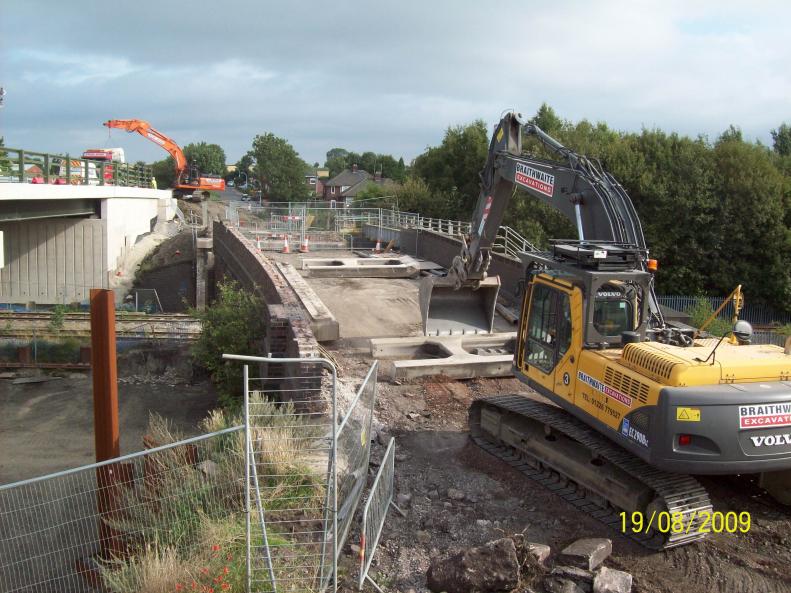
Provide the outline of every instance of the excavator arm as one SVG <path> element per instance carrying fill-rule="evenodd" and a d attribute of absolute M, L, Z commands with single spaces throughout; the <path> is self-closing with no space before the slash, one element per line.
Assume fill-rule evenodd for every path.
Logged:
<path fill-rule="evenodd" d="M 179 181 L 187 168 L 187 160 L 182 150 L 172 139 L 153 128 L 149 123 L 143 120 L 135 119 L 127 119 L 123 120 L 110 120 L 102 124 L 108 128 L 123 129 L 130 133 L 135 132 L 155 143 L 164 149 L 173 157 L 175 164 L 176 176 Z"/>
<path fill-rule="evenodd" d="M 516 188 L 520 188 L 560 212 L 576 226 L 579 241 L 592 241 L 640 249 L 643 253 L 642 270 L 647 268 L 647 249 L 641 225 L 633 204 L 621 185 L 597 164 L 565 147 L 533 124 L 523 124 L 518 114 L 509 112 L 501 119 L 492 136 L 485 166 L 481 172 L 481 188 L 469 233 L 464 237 L 461 252 L 454 260 L 446 278 L 421 285 L 421 309 L 426 334 L 437 334 L 473 331 L 492 331 L 494 308 L 499 282 L 487 276 L 491 255 L 491 250 L 509 202 Z M 522 154 L 522 134 L 535 136 L 548 151 L 557 156 L 557 160 L 539 159 Z M 648 303 L 654 326 L 664 325 L 656 299 L 651 290 Z"/>

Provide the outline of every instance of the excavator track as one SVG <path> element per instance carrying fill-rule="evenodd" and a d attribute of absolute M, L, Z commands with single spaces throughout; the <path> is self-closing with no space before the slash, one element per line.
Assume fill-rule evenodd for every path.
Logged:
<path fill-rule="evenodd" d="M 478 400 L 472 404 L 469 413 L 469 424 L 472 440 L 486 451 L 498 457 L 578 508 L 621 533 L 630 537 L 649 549 L 663 550 L 703 540 L 708 535 L 700 530 L 703 519 L 701 513 L 711 513 L 712 505 L 705 488 L 691 476 L 666 472 L 651 466 L 613 443 L 605 437 L 558 407 L 535 401 L 519 395 L 501 395 Z M 537 422 L 571 439 L 589 450 L 591 455 L 605 460 L 651 489 L 671 517 L 681 515 L 684 527 L 680 533 L 661 533 L 653 528 L 646 533 L 633 531 L 628 520 L 626 532 L 622 532 L 623 524 L 622 509 L 603 499 L 601 493 L 592 491 L 569 475 L 503 442 L 496 440 L 482 428 L 481 413 L 484 408 L 494 409 L 505 415 L 509 414 Z M 627 509 L 627 518 L 632 515 Z"/>

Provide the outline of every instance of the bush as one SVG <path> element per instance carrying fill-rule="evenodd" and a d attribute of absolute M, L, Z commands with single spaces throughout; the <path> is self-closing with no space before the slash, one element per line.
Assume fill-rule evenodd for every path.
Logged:
<path fill-rule="evenodd" d="M 698 297 L 694 306 L 687 310 L 687 314 L 691 317 L 690 325 L 699 328 L 711 316 L 714 310 L 709 300 L 705 297 Z M 715 336 L 724 336 L 732 330 L 732 324 L 727 320 L 717 317 L 710 322 L 704 330 Z"/>
<path fill-rule="evenodd" d="M 242 370 L 239 362 L 230 362 L 222 360 L 223 353 L 254 355 L 261 353 L 261 342 L 266 332 L 266 317 L 265 304 L 262 299 L 250 292 L 243 290 L 235 282 L 228 281 L 218 284 L 219 296 L 215 302 L 203 311 L 191 310 L 191 314 L 202 321 L 202 332 L 192 351 L 194 361 L 209 372 L 220 396 L 220 403 L 224 406 L 238 406 L 241 399 L 242 383 Z"/>

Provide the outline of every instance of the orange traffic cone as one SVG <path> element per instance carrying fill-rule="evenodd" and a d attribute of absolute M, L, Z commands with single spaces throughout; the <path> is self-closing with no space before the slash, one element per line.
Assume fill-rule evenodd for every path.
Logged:
<path fill-rule="evenodd" d="M 308 253 L 309 251 L 309 237 L 307 236 L 306 235 L 302 244 L 298 250 L 302 253 Z"/>
<path fill-rule="evenodd" d="M 379 239 L 378 238 L 374 249 L 374 253 L 380 253 L 382 252 L 381 243 Z"/>
<path fill-rule="evenodd" d="M 288 254 L 290 253 L 290 250 L 288 240 L 288 235 L 284 235 L 284 245 L 282 249 L 281 253 Z"/>
<path fill-rule="evenodd" d="M 257 248 L 260 253 L 261 251 L 261 242 L 259 238 L 256 242 Z"/>

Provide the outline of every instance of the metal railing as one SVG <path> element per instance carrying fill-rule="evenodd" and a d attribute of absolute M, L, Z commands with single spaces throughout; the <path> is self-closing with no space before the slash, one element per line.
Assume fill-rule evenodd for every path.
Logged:
<path fill-rule="evenodd" d="M 217 578 L 230 582 L 244 580 L 244 545 L 240 546 L 237 538 L 243 531 L 243 456 L 240 446 L 244 426 L 233 427 L 98 463 L 11 484 L 0 486 L 0 591 L 7 593 L 91 592 L 101 585 L 108 591 L 116 593 L 140 590 L 145 583 L 162 591 L 189 590 L 193 582 L 209 585 Z"/>
<path fill-rule="evenodd" d="M 127 163 L 100 161 L 70 156 L 35 152 L 14 148 L 0 147 L 0 182 L 53 184 L 58 185 L 109 185 L 146 188 L 151 188 L 153 176 L 151 167 Z"/>
<path fill-rule="evenodd" d="M 791 314 L 776 311 L 765 305 L 752 303 L 746 301 L 738 317 L 756 325 L 783 325 L 791 323 Z M 687 312 L 696 306 L 702 301 L 708 301 L 713 311 L 717 309 L 722 304 L 725 297 L 692 296 L 686 295 L 657 295 L 659 304 L 681 312 Z M 724 308 L 720 315 L 720 318 L 731 320 L 734 313 L 732 300 Z"/>
<path fill-rule="evenodd" d="M 226 218 L 232 225 L 245 231 L 261 250 L 281 250 L 286 236 L 292 248 L 303 244 L 306 237 L 315 249 L 347 248 L 347 237 L 363 232 L 364 225 L 393 229 L 420 229 L 457 237 L 470 233 L 470 222 L 428 217 L 415 213 L 379 208 L 355 208 L 318 206 L 313 203 L 272 203 L 262 206 L 247 202 L 235 202 L 226 207 Z M 519 260 L 519 252 L 536 251 L 536 247 L 511 227 L 501 226 L 493 243 L 491 251 Z"/>
<path fill-rule="evenodd" d="M 382 591 L 368 574 L 382 532 L 389 507 L 393 504 L 394 486 L 395 439 L 391 438 L 389 442 L 379 470 L 374 481 L 367 501 L 364 507 L 361 532 L 360 573 L 358 583 L 358 590 L 362 589 L 367 578 L 378 591 Z"/>

